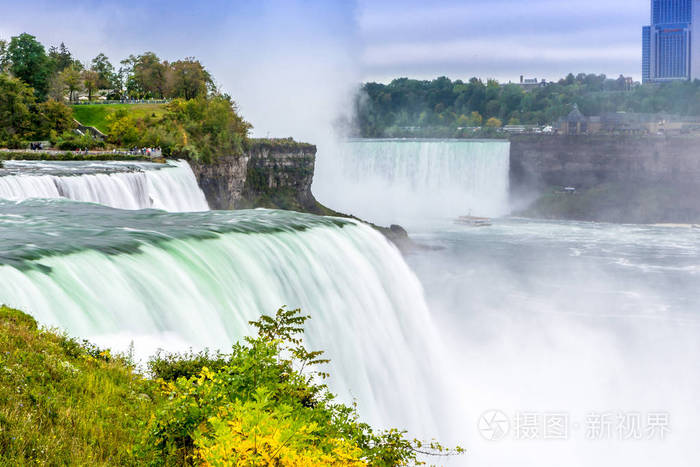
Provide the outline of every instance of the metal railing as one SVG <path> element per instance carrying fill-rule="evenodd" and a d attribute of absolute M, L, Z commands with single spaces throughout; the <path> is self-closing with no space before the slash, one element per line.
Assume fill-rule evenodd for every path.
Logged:
<path fill-rule="evenodd" d="M 82 101 L 70 102 L 69 105 L 84 105 L 107 104 L 166 104 L 172 101 L 172 99 L 123 99 L 121 100 L 104 100 L 86 101 Z"/>

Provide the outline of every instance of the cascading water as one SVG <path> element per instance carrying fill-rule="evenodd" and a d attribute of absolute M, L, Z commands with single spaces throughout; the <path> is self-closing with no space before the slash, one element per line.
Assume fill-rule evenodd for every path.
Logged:
<path fill-rule="evenodd" d="M 439 398 L 432 373 L 442 364 L 421 286 L 398 251 L 373 229 L 356 221 L 268 210 L 174 214 L 158 211 L 126 211 L 62 200 L 30 200 L 18 203 L 0 202 L 0 295 L 2 302 L 29 312 L 43 323 L 124 351 L 132 339 L 138 355 L 151 354 L 159 345 L 179 349 L 207 347 L 224 350 L 251 331 L 248 321 L 283 306 L 300 307 L 312 317 L 307 335 L 309 348 L 325 349 L 332 360 L 333 387 L 347 402 L 356 397 L 364 417 L 376 423 L 407 427 L 419 435 L 436 436 L 435 410 L 427 404 Z"/>
<path fill-rule="evenodd" d="M 314 193 L 321 202 L 341 212 L 347 212 L 380 224 L 399 223 L 409 225 L 420 224 L 437 219 L 470 214 L 494 217 L 508 214 L 509 158 L 510 143 L 503 141 L 410 140 L 355 140 L 339 144 L 335 149 L 326 148 L 319 158 L 314 183 Z"/>
<path fill-rule="evenodd" d="M 173 212 L 200 211 L 209 210 L 204 195 L 198 186 L 189 164 L 185 161 L 170 161 L 166 164 L 109 162 L 90 163 L 80 162 L 23 162 L 7 161 L 0 171 L 0 198 L 18 201 L 31 198 L 65 198 L 78 201 L 97 203 L 116 208 L 133 210 L 150 208 L 161 209 Z"/>

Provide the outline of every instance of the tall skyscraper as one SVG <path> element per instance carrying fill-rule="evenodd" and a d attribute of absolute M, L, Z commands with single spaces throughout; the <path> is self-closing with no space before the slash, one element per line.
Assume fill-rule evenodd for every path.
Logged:
<path fill-rule="evenodd" d="M 700 0 L 651 0 L 651 25 L 643 27 L 642 36 L 642 74 L 644 82 L 659 82 L 675 80 L 681 80 L 700 79 L 700 12 Z M 697 25 L 695 33 L 692 25 Z"/>

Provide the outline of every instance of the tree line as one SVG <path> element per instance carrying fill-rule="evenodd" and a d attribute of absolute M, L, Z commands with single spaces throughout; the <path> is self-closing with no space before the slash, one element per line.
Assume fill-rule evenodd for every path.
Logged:
<path fill-rule="evenodd" d="M 582 73 L 577 75 L 570 74 L 557 82 L 550 82 L 527 91 L 518 84 L 502 84 L 494 80 L 471 79 L 467 82 L 442 77 L 432 80 L 396 79 L 387 84 L 368 82 L 363 85 L 354 102 L 355 118 L 353 129 L 359 136 L 368 137 L 399 136 L 411 132 L 426 136 L 463 136 L 465 128 L 487 126 L 493 128 L 506 124 L 530 124 L 543 125 L 552 124 L 572 110 L 574 103 L 587 116 L 620 111 L 646 113 L 664 113 L 700 116 L 700 81 L 679 81 L 661 84 L 630 85 L 622 76 L 613 80 L 604 75 Z"/>
<path fill-rule="evenodd" d="M 161 60 L 154 52 L 128 56 L 117 69 L 102 52 L 86 64 L 77 60 L 63 43 L 47 50 L 34 36 L 24 33 L 5 41 L 0 40 L 0 147 L 26 148 L 29 141 L 50 141 L 51 145 L 63 149 L 109 147 L 161 147 L 164 154 L 209 161 L 221 155 L 233 155 L 243 151 L 251 125 L 240 116 L 233 98 L 217 90 L 211 75 L 197 59 L 191 57 L 171 62 Z M 129 110 L 121 109 L 110 118 L 107 139 L 103 141 L 77 134 L 73 110 L 65 104 L 75 101 L 82 92 L 92 101 L 99 92 L 107 99 L 172 99 L 163 112 L 136 118 Z"/>
<path fill-rule="evenodd" d="M 91 101 L 100 90 L 107 99 L 121 99 L 178 98 L 191 99 L 213 90 L 215 86 L 212 77 L 199 61 L 192 57 L 170 62 L 161 60 L 154 52 L 146 52 L 140 55 L 131 55 L 119 62 L 119 67 L 115 67 L 104 53 L 100 53 L 91 60 L 84 63 L 74 57 L 64 43 L 46 49 L 34 36 L 24 33 L 7 40 L 0 40 L 0 72 L 8 73 L 20 79 L 33 88 L 36 98 L 41 101 L 49 99 L 74 101 L 82 91 Z"/>

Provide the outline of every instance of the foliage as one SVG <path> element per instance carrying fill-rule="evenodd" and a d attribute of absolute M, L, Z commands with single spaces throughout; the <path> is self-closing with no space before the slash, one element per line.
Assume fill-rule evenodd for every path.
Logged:
<path fill-rule="evenodd" d="M 12 37 L 6 53 L 10 63 L 9 68 L 12 74 L 23 81 L 33 89 L 39 99 L 43 99 L 46 95 L 48 90 L 48 82 L 50 71 L 50 63 L 43 45 L 37 41 L 35 37 L 27 33 L 23 33 L 18 36 Z"/>
<path fill-rule="evenodd" d="M 62 90 L 69 90 L 69 101 L 72 101 L 76 99 L 75 94 L 83 89 L 84 84 L 82 79 L 80 70 L 76 67 L 71 65 L 63 70 L 58 75 L 58 79 L 62 86 Z"/>
<path fill-rule="evenodd" d="M 100 81 L 100 77 L 98 73 L 91 69 L 86 70 L 82 70 L 81 77 L 84 87 L 88 94 L 88 100 L 92 102 L 93 95 L 98 88 Z"/>
<path fill-rule="evenodd" d="M 205 366 L 214 372 L 218 371 L 226 365 L 228 360 L 227 356 L 217 352 L 211 356 L 207 350 L 197 353 L 192 352 L 181 354 L 170 354 L 159 351 L 148 363 L 148 367 L 151 374 L 154 378 L 169 381 L 174 381 L 180 378 L 190 378 L 199 374 Z"/>
<path fill-rule="evenodd" d="M 213 81 L 210 75 L 197 59 L 193 57 L 189 57 L 185 59 L 173 62 L 170 66 L 169 74 L 168 95 L 172 97 L 184 98 L 186 100 L 193 99 L 207 94 L 208 87 L 213 88 Z"/>
<path fill-rule="evenodd" d="M 167 151 L 196 160 L 207 162 L 211 162 L 220 156 L 237 155 L 243 152 L 251 125 L 238 114 L 236 105 L 228 95 L 214 95 L 206 97 L 202 96 L 192 100 L 176 99 L 167 105 L 167 112 L 162 119 L 161 126 L 164 135 L 168 135 L 170 140 L 175 144 Z"/>
<path fill-rule="evenodd" d="M 0 452 L 0 464 L 101 465 L 277 465 L 282 466 L 335 465 L 404 465 L 418 463 L 420 453 L 444 455 L 462 452 L 446 450 L 436 443 L 426 445 L 406 439 L 404 431 L 377 432 L 359 420 L 355 408 L 336 403 L 322 381 L 327 375 L 315 367 L 326 362 L 321 353 L 306 350 L 302 343 L 303 326 L 308 318 L 296 310 L 279 309 L 274 317 L 265 316 L 251 323 L 259 334 L 234 345 L 230 355 L 159 356 L 149 365 L 157 380 L 139 375 L 129 357 L 116 355 L 85 342 L 80 343 L 50 330 L 39 329 L 34 318 L 4 306 L 0 308 Z"/>
<path fill-rule="evenodd" d="M 33 129 L 32 122 L 32 109 L 35 104 L 35 100 L 31 88 L 18 79 L 10 77 L 0 73 L 0 143 L 9 144 L 14 141 L 19 141 L 30 136 Z"/>
<path fill-rule="evenodd" d="M 503 125 L 502 124 L 501 120 L 495 117 L 492 117 L 488 119 L 486 123 L 486 127 L 491 128 L 499 128 Z"/>
<path fill-rule="evenodd" d="M 144 52 L 146 53 L 132 59 L 132 75 L 127 83 L 127 94 L 134 95 L 162 98 L 165 96 L 166 82 L 166 72 L 167 68 L 153 52 Z"/>
<path fill-rule="evenodd" d="M 494 79 L 485 82 L 474 77 L 467 82 L 440 77 L 429 82 L 404 78 L 395 79 L 388 84 L 365 83 L 355 101 L 356 129 L 362 137 L 410 136 L 462 136 L 454 130 L 459 127 L 477 127 L 490 118 L 497 118 L 503 122 L 519 122 L 523 124 L 550 124 L 569 113 L 574 103 L 588 116 L 620 111 L 647 113 L 665 113 L 700 116 L 700 81 L 677 81 L 655 85 L 635 85 L 630 88 L 624 78 L 608 79 L 605 75 L 581 74 L 575 76 L 571 74 L 558 82 L 551 82 L 526 92 L 517 84 L 499 85 Z"/>
<path fill-rule="evenodd" d="M 75 128 L 71 110 L 62 103 L 50 101 L 37 104 L 31 89 L 19 80 L 0 73 L 0 145 L 18 148 L 24 147 L 26 141 L 51 139 L 53 135 Z"/>
<path fill-rule="evenodd" d="M 71 132 L 64 132 L 55 138 L 54 143 L 55 147 L 61 150 L 69 151 L 87 149 L 93 149 L 104 148 L 105 145 L 103 141 L 94 138 L 88 135 L 82 135 Z"/>
<path fill-rule="evenodd" d="M 90 70 L 97 74 L 96 85 L 97 89 L 103 89 L 112 90 L 117 87 L 117 78 L 115 72 L 114 67 L 110 62 L 107 56 L 100 52 L 92 61 Z"/>
<path fill-rule="evenodd" d="M 38 329 L 35 321 L 27 315 L 3 306 L 0 310 L 0 422 L 0 465 L 133 465 L 134 459 L 128 448 L 135 443 L 142 431 L 142 420 L 147 420 L 159 393 L 155 384 L 138 376 L 128 360 L 91 346 L 87 346 L 53 332 Z"/>
<path fill-rule="evenodd" d="M 406 439 L 403 432 L 393 430 L 378 433 L 359 421 L 355 408 L 336 403 L 333 396 L 322 382 L 328 375 L 315 367 L 327 362 L 319 351 L 309 351 L 303 346 L 301 336 L 307 318 L 298 311 L 281 308 L 274 317 L 266 316 L 251 323 L 258 331 L 258 335 L 235 345 L 224 365 L 219 355 L 214 361 L 215 370 L 203 365 L 197 374 L 161 381 L 167 400 L 149 424 L 150 434 L 144 445 L 156 445 L 161 452 L 160 461 L 163 465 L 197 463 L 208 465 L 227 465 L 239 463 L 247 465 L 403 465 L 416 462 L 423 445 Z M 425 449 L 431 453 L 451 453 L 436 443 Z M 203 364 L 199 357 L 187 373 Z M 163 371 L 161 358 L 160 373 L 175 375 L 180 371 Z"/>
<path fill-rule="evenodd" d="M 109 116 L 120 111 L 127 113 L 136 120 L 143 119 L 147 117 L 161 118 L 167 111 L 167 107 L 162 104 L 85 104 L 72 106 L 75 118 L 83 124 L 89 126 L 93 126 L 104 133 L 108 133 Z"/>
<path fill-rule="evenodd" d="M 295 141 L 291 136 L 287 138 L 253 138 L 248 141 L 248 148 L 252 151 L 268 150 L 281 151 L 313 151 L 315 154 L 316 146 L 312 144 Z"/>
<path fill-rule="evenodd" d="M 67 92 L 69 102 L 77 100 L 81 91 L 86 90 L 88 101 L 99 93 L 111 98 L 175 98 L 168 106 L 123 106 L 75 107 L 76 118 L 85 125 L 92 126 L 109 135 L 107 141 L 117 147 L 161 147 L 165 156 L 175 155 L 209 163 L 222 155 L 238 155 L 244 151 L 251 126 L 238 114 L 236 105 L 229 96 L 217 92 L 210 74 L 196 58 L 190 57 L 170 63 L 161 60 L 151 51 L 123 60 L 117 73 L 105 54 L 98 54 L 87 69 L 74 58 L 64 43 L 50 48 L 48 56 L 35 37 L 25 33 L 12 38 L 9 45 L 0 41 L 0 66 L 19 80 L 13 80 L 6 73 L 0 73 L 0 88 L 8 92 L 0 98 L 0 146 L 24 148 L 27 141 L 39 139 L 60 143 L 58 148 L 95 147 L 102 144 L 66 133 L 74 127 L 67 123 L 67 111 L 52 104 L 44 109 L 36 106 L 48 97 L 56 101 L 63 101 Z"/>
<path fill-rule="evenodd" d="M 0 73 L 6 73 L 9 69 L 9 58 L 7 54 L 7 47 L 8 45 L 6 41 L 0 39 Z"/>
<path fill-rule="evenodd" d="M 109 114 L 106 118 L 107 123 L 108 137 L 111 142 L 122 147 L 133 147 L 138 144 L 140 136 L 140 132 L 136 125 L 136 119 L 125 109 L 120 109 L 113 113 Z"/>
<path fill-rule="evenodd" d="M 74 60 L 71 53 L 62 41 L 59 47 L 51 46 L 48 55 L 53 73 L 59 73 L 67 68 L 72 67 L 82 68 L 82 66 L 78 60 Z"/>

